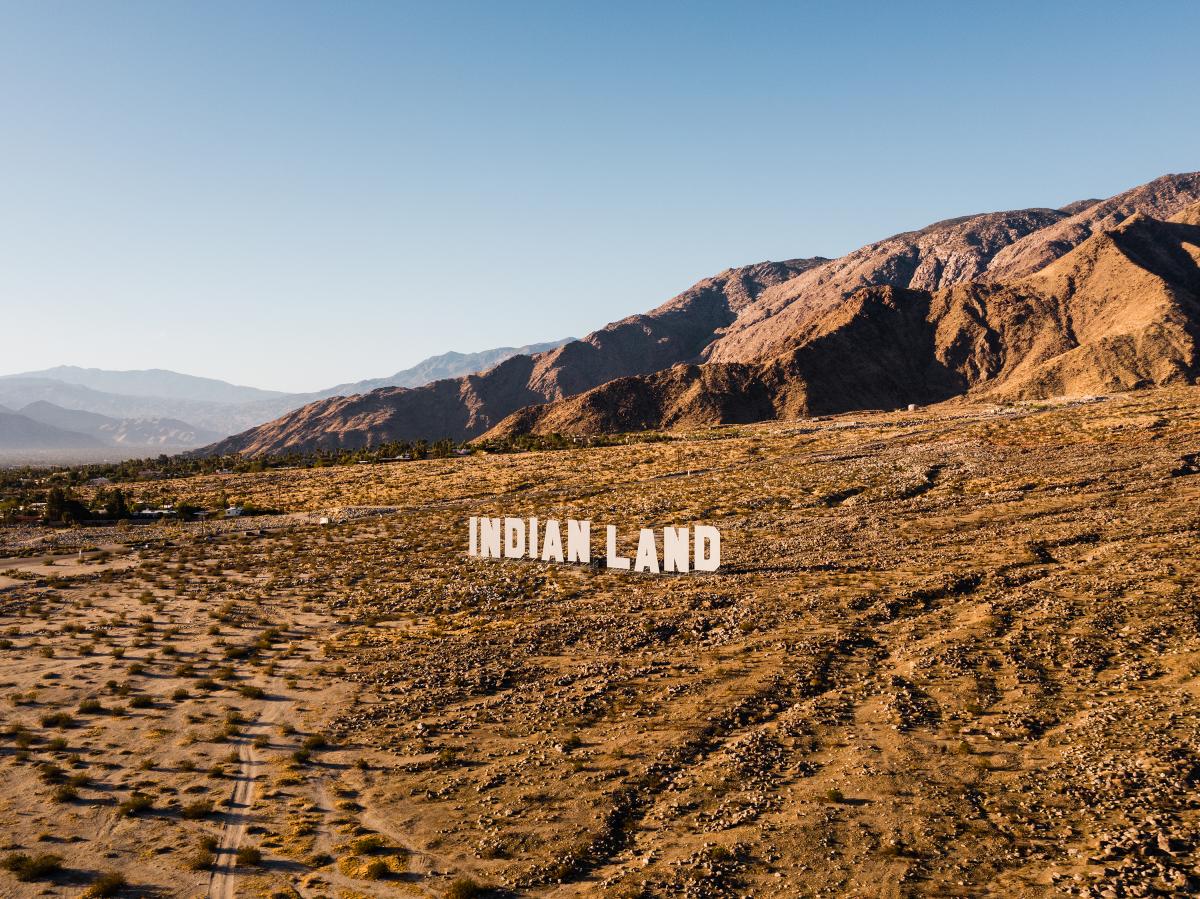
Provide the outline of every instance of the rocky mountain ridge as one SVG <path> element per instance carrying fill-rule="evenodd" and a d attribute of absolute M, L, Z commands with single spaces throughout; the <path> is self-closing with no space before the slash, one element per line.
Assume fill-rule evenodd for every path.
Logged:
<path fill-rule="evenodd" d="M 378 390 L 360 397 L 315 403 L 210 447 L 207 451 L 255 454 L 367 445 L 388 441 L 510 435 L 532 431 L 588 432 L 709 424 L 928 403 L 959 397 L 1040 397 L 1075 391 L 1114 390 L 1194 379 L 1196 325 L 1193 208 L 1200 200 L 1200 173 L 1166 176 L 1106 200 L 1087 200 L 1057 209 L 1029 209 L 961 217 L 891 237 L 833 260 L 815 258 L 729 269 L 692 287 L 648 314 L 623 319 L 549 353 L 514 357 L 486 372 L 410 390 Z"/>

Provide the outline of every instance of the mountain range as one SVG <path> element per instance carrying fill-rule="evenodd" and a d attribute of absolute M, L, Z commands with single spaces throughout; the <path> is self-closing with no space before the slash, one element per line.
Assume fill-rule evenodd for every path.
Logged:
<path fill-rule="evenodd" d="M 474 353 L 451 352 L 435 356 L 385 378 L 348 383 L 311 393 L 288 393 L 266 390 L 161 369 L 120 371 L 63 366 L 0 377 L 0 452 L 9 458 L 33 452 L 40 458 L 48 455 L 72 460 L 176 452 L 208 444 L 319 399 L 395 385 L 414 387 L 435 380 L 483 370 L 513 355 L 542 352 L 564 344 L 568 339 L 517 347 L 501 347 Z"/>
<path fill-rule="evenodd" d="M 882 240 L 835 259 L 814 257 L 728 269 L 702 281 L 650 312 L 629 317 L 547 352 L 515 355 L 487 370 L 411 388 L 387 386 L 358 395 L 324 398 L 209 447 L 204 452 L 258 454 L 370 445 L 393 440 L 494 437 L 533 433 L 587 433 L 757 421 L 965 399 L 1008 401 L 1195 381 L 1200 370 L 1200 173 L 1168 175 L 1104 200 L 1082 200 L 1060 208 L 1037 208 L 963 216 Z"/>

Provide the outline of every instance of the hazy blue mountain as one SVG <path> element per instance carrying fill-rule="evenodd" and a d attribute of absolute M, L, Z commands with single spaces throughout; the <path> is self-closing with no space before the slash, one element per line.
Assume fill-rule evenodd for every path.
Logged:
<path fill-rule="evenodd" d="M 407 369 L 399 371 L 388 377 L 346 383 L 308 395 L 309 400 L 341 395 L 346 396 L 364 393 L 383 387 L 419 387 L 437 380 L 452 378 L 483 371 L 517 355 L 538 353 L 557 348 L 575 339 L 569 337 L 562 339 L 516 347 L 502 347 L 471 353 L 449 352 L 428 358 Z"/>
<path fill-rule="evenodd" d="M 120 419 L 88 411 L 64 408 L 43 400 L 38 400 L 19 409 L 18 414 L 56 428 L 83 433 L 95 433 L 103 427 L 119 423 Z"/>
<path fill-rule="evenodd" d="M 160 369 L 120 371 L 61 365 L 39 371 L 0 376 L 0 406 L 4 411 L 21 410 L 21 415 L 46 426 L 91 435 L 102 446 L 180 449 L 204 445 L 275 419 L 310 402 L 333 396 L 365 393 L 382 386 L 418 387 L 430 382 L 485 370 L 518 354 L 536 353 L 563 345 L 568 339 L 517 347 L 501 347 L 474 353 L 451 352 L 434 356 L 388 377 L 347 383 L 312 393 L 284 393 L 233 384 L 216 379 L 197 377 Z"/>
<path fill-rule="evenodd" d="M 21 409 L 19 414 L 57 428 L 89 435 L 104 443 L 131 449 L 138 448 L 155 451 L 188 449 L 203 445 L 217 438 L 216 432 L 201 429 L 178 419 L 157 417 L 147 418 L 120 419 L 81 410 L 66 409 L 44 401 L 37 401 Z"/>
<path fill-rule="evenodd" d="M 90 449 L 96 449 L 102 446 L 99 440 L 88 435 L 62 429 L 36 421 L 20 414 L 9 412 L 0 412 L 0 453 L 10 453 L 14 451 L 56 451 Z"/>
<path fill-rule="evenodd" d="M 232 404 L 285 397 L 286 393 L 238 385 L 215 379 L 188 375 L 161 369 L 119 371 L 71 366 L 58 366 L 44 370 L 21 373 L 3 377 L 22 379 L 47 379 L 88 388 L 93 390 L 129 396 L 181 399 L 203 402 Z"/>
<path fill-rule="evenodd" d="M 201 430 L 227 434 L 271 419 L 303 404 L 305 399 L 286 394 L 276 398 L 242 403 L 219 403 L 161 397 L 132 396 L 100 391 L 48 378 L 9 378 L 0 378 L 0 403 L 12 408 L 20 408 L 39 401 L 44 401 L 65 409 L 91 412 L 118 419 L 170 418 L 182 420 Z"/>

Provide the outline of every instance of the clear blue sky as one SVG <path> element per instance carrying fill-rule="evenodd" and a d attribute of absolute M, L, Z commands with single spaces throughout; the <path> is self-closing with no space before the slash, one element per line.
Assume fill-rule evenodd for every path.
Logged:
<path fill-rule="evenodd" d="M 311 389 L 397 370 L 431 354 L 574 335 L 655 305 L 707 274 L 760 259 L 839 254 L 871 240 L 957 214 L 1106 196 L 1164 173 L 1200 169 L 1197 51 L 1200 2 L 769 3 L 158 2 L 28 0 L 0 7 L 0 372 L 68 364 L 118 368 L 164 367 L 277 389 Z"/>

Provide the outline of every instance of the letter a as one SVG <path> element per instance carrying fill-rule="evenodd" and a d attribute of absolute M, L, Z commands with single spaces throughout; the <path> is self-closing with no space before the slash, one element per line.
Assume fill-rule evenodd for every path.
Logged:
<path fill-rule="evenodd" d="M 646 571 L 657 574 L 660 570 L 654 533 L 652 529 L 641 529 L 640 532 L 634 567 L 634 571 Z"/>
<path fill-rule="evenodd" d="M 564 561 L 562 547 L 561 533 L 558 520 L 547 520 L 544 534 L 542 558 L 543 561 L 555 561 L 560 563 Z"/>

